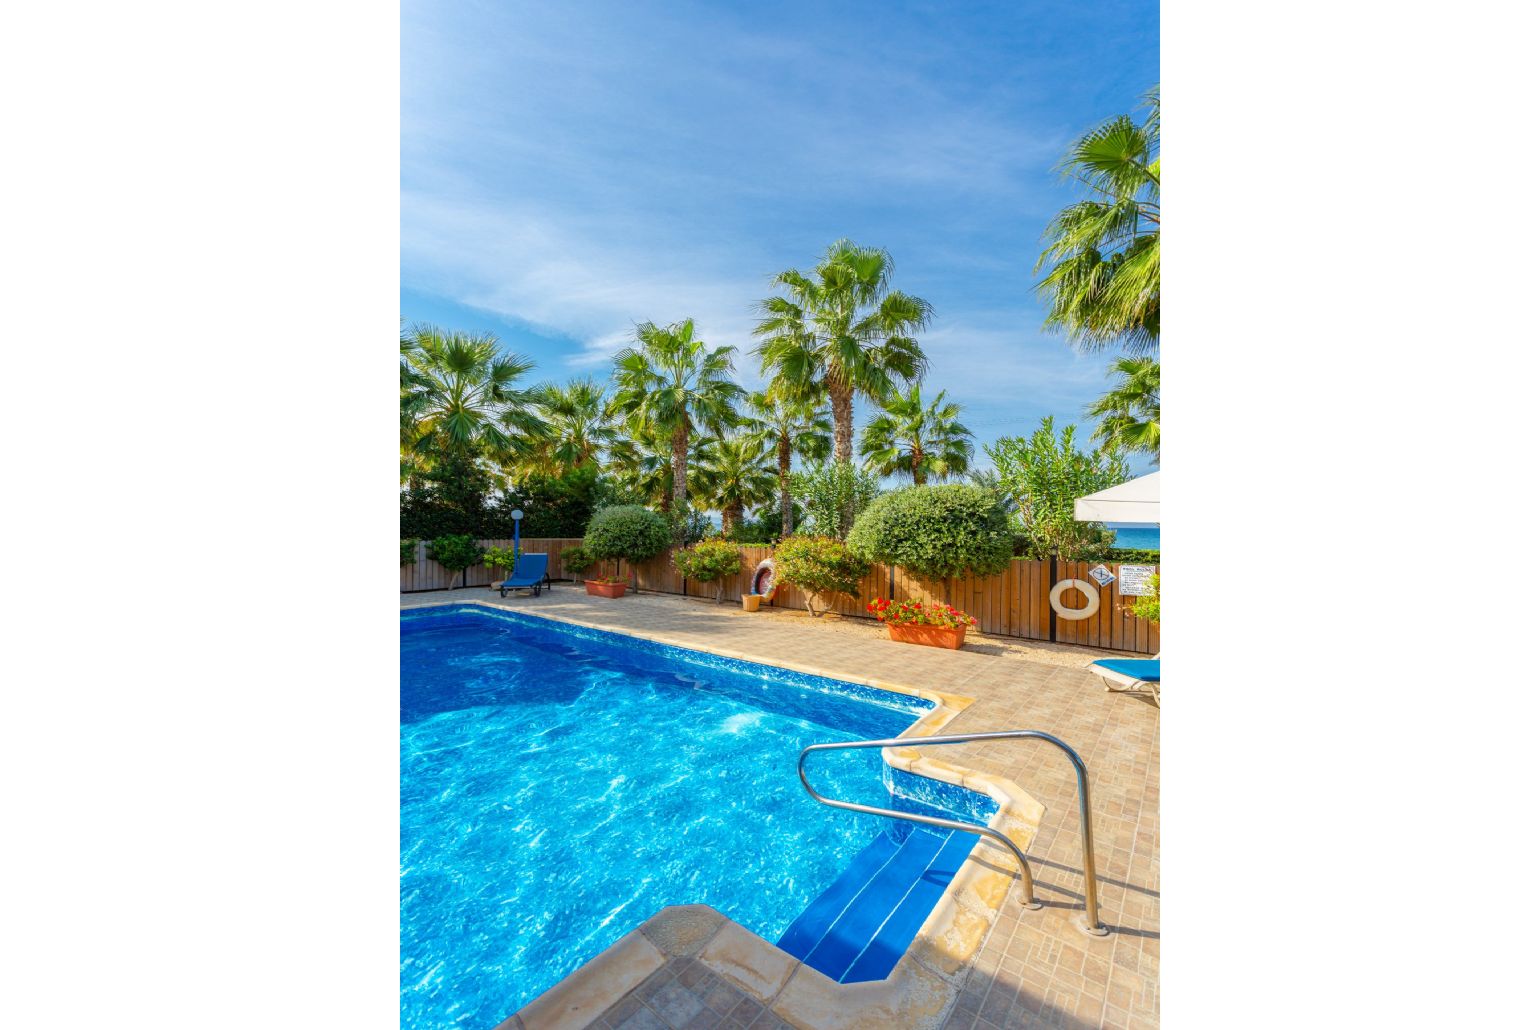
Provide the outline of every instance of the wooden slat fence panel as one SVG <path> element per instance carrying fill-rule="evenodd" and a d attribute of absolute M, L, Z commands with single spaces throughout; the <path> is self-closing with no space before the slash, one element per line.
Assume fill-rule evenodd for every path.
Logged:
<path fill-rule="evenodd" d="M 417 563 L 401 567 L 401 593 L 441 589 L 461 586 L 461 573 L 452 574 L 427 556 L 428 541 L 419 541 L 417 545 Z M 549 555 L 548 571 L 553 580 L 572 578 L 560 561 L 560 551 L 581 543 L 581 538 L 529 538 L 520 540 L 520 548 L 525 553 L 541 552 Z M 501 576 L 485 565 L 477 565 L 466 570 L 465 586 L 486 586 L 500 581 Z M 513 538 L 477 540 L 482 547 L 498 546 L 512 548 Z"/>
<path fill-rule="evenodd" d="M 900 568 L 874 564 L 862 580 L 856 597 L 836 599 L 831 611 L 845 617 L 871 618 L 864 607 L 873 598 L 917 599 L 928 602 L 947 601 L 978 619 L 980 632 L 1033 640 L 1051 639 L 1090 647 L 1153 654 L 1160 650 L 1159 628 L 1126 611 L 1133 599 L 1119 596 L 1115 581 L 1099 591 L 1100 609 L 1096 616 L 1082 620 L 1063 620 L 1053 613 L 1048 600 L 1053 581 L 1050 561 L 1015 558 L 1005 572 L 992 576 L 965 576 L 943 583 L 916 578 Z M 605 561 L 588 571 L 587 575 L 633 574 L 640 590 L 715 599 L 715 586 L 684 582 L 673 567 L 670 552 L 631 567 L 628 563 Z M 401 592 L 442 590 L 451 585 L 451 574 L 427 557 L 427 541 L 418 541 L 417 563 L 401 567 Z M 724 584 L 724 603 L 735 603 L 749 588 L 754 568 L 765 558 L 773 556 L 773 546 L 743 545 L 741 570 Z M 552 580 L 581 578 L 563 567 L 560 551 L 581 543 L 581 538 L 527 538 L 520 541 L 523 551 L 549 554 Z M 796 609 L 806 605 L 803 591 L 783 582 L 773 602 L 781 607 Z M 1059 561 L 1058 580 L 1077 578 L 1095 584 L 1088 574 L 1093 563 Z M 485 586 L 497 580 L 490 568 L 480 564 L 467 570 L 467 586 Z M 1068 591 L 1064 598 L 1065 607 L 1080 608 L 1086 603 L 1078 591 Z M 478 541 L 483 546 L 512 547 L 512 539 Z M 1105 562 L 1115 576 L 1120 565 Z M 455 573 L 452 584 L 458 586 L 461 578 Z"/>

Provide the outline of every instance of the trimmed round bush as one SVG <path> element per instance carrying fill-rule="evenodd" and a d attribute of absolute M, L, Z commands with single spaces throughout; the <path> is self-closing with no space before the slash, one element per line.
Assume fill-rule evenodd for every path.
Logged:
<path fill-rule="evenodd" d="M 834 538 L 797 535 L 785 538 L 775 549 L 774 558 L 778 578 L 802 589 L 807 593 L 806 607 L 811 615 L 818 616 L 824 613 L 814 609 L 813 599 L 815 595 L 826 601 L 824 612 L 831 606 L 828 601 L 832 595 L 842 594 L 854 596 L 870 568 L 870 563 L 856 555 L 842 542 Z"/>
<path fill-rule="evenodd" d="M 741 571 L 743 562 L 742 555 L 737 545 L 724 540 L 706 540 L 694 546 L 676 551 L 672 559 L 674 567 L 683 578 L 703 583 L 715 582 L 717 586 L 717 603 L 722 601 L 725 579 Z"/>
<path fill-rule="evenodd" d="M 667 548 L 671 540 L 670 525 L 663 516 L 640 505 L 620 505 L 605 508 L 594 514 L 589 522 L 582 546 L 585 552 L 596 560 L 623 559 L 634 564 L 648 560 Z"/>
<path fill-rule="evenodd" d="M 467 534 L 453 534 L 438 537 L 431 542 L 428 549 L 428 557 L 450 572 L 461 572 L 481 562 L 483 557 L 483 549 L 478 545 L 473 537 Z M 466 578 L 462 575 L 462 587 Z"/>
<path fill-rule="evenodd" d="M 966 483 L 909 487 L 880 496 L 858 516 L 847 539 L 851 551 L 868 562 L 898 565 L 923 580 L 942 581 L 969 573 L 988 576 L 1007 569 L 1014 549 L 1008 517 L 992 491 Z"/>

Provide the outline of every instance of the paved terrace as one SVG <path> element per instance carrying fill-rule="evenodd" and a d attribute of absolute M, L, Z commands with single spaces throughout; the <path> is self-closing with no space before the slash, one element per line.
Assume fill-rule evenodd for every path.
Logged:
<path fill-rule="evenodd" d="M 1084 666 L 1107 652 L 971 635 L 961 653 L 891 642 L 880 625 L 862 620 L 815 620 L 782 610 L 770 615 L 668 595 L 631 594 L 620 600 L 589 597 L 578 586 L 563 584 L 537 598 L 514 595 L 503 601 L 485 587 L 402 595 L 402 607 L 470 599 L 535 614 L 548 613 L 600 628 L 622 629 L 705 650 L 731 651 L 767 664 L 788 661 L 835 678 L 876 678 L 977 699 L 944 729 L 948 733 L 1037 728 L 1062 738 L 1082 755 L 1090 771 L 1102 919 L 1113 931 L 1109 938 L 1092 938 L 1075 927 L 1083 903 L 1075 780 L 1067 760 L 1052 746 L 1023 741 L 926 749 L 951 762 L 1013 779 L 1049 809 L 1029 853 L 1043 910 L 1023 912 L 1014 900 L 1006 900 L 947 1017 L 947 1030 L 1030 1027 L 1157 1027 L 1159 953 L 1158 710 L 1141 696 L 1109 693 Z M 774 1013 L 691 958 L 675 958 L 590 1025 L 597 1028 L 786 1026 Z"/>

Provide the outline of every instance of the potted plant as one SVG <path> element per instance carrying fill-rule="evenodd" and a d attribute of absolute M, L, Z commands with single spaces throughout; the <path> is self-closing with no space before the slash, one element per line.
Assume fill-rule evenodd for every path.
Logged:
<path fill-rule="evenodd" d="M 634 566 L 651 558 L 668 548 L 671 538 L 669 523 L 663 516 L 639 505 L 619 505 L 601 509 L 590 519 L 582 546 L 587 554 L 597 560 L 614 559 L 618 562 L 623 560 Z"/>
<path fill-rule="evenodd" d="M 867 610 L 888 627 L 890 638 L 897 641 L 958 650 L 962 646 L 967 629 L 977 624 L 977 620 L 947 604 L 939 603 L 927 603 L 917 600 L 896 602 L 885 599 L 875 599 L 868 603 Z"/>
<path fill-rule="evenodd" d="M 518 554 L 514 549 L 495 546 L 487 547 L 483 557 L 483 564 L 494 570 L 496 581 L 489 583 L 489 589 L 497 589 L 502 580 L 506 579 L 517 564 Z"/>
<path fill-rule="evenodd" d="M 602 576 L 597 578 L 585 580 L 586 591 L 590 595 L 617 599 L 624 596 L 627 590 L 627 582 L 623 577 L 615 576 Z"/>
<path fill-rule="evenodd" d="M 861 580 L 870 571 L 870 564 L 852 553 L 843 542 L 832 538 L 803 536 L 786 537 L 776 548 L 775 561 L 779 580 L 801 588 L 806 594 L 805 604 L 810 615 L 818 618 L 832 607 L 834 597 L 841 594 L 853 597 L 859 589 Z M 814 607 L 815 598 L 824 603 L 821 611 Z"/>
<path fill-rule="evenodd" d="M 737 574 L 742 568 L 742 554 L 737 545 L 718 539 L 703 541 L 695 546 L 677 550 L 672 557 L 672 562 L 677 572 L 685 579 L 699 582 L 716 584 L 716 603 L 721 604 L 726 578 Z"/>

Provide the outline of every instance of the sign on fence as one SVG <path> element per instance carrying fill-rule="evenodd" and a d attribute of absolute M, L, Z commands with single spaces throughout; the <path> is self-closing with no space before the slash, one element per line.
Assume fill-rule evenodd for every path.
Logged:
<path fill-rule="evenodd" d="M 1104 564 L 1098 564 L 1089 570 L 1090 577 L 1101 587 L 1106 587 L 1117 578 Z"/>
<path fill-rule="evenodd" d="M 1120 566 L 1118 578 L 1118 593 L 1124 596 L 1150 596 L 1154 594 L 1152 579 L 1157 570 L 1157 566 L 1141 565 L 1125 565 Z"/>

